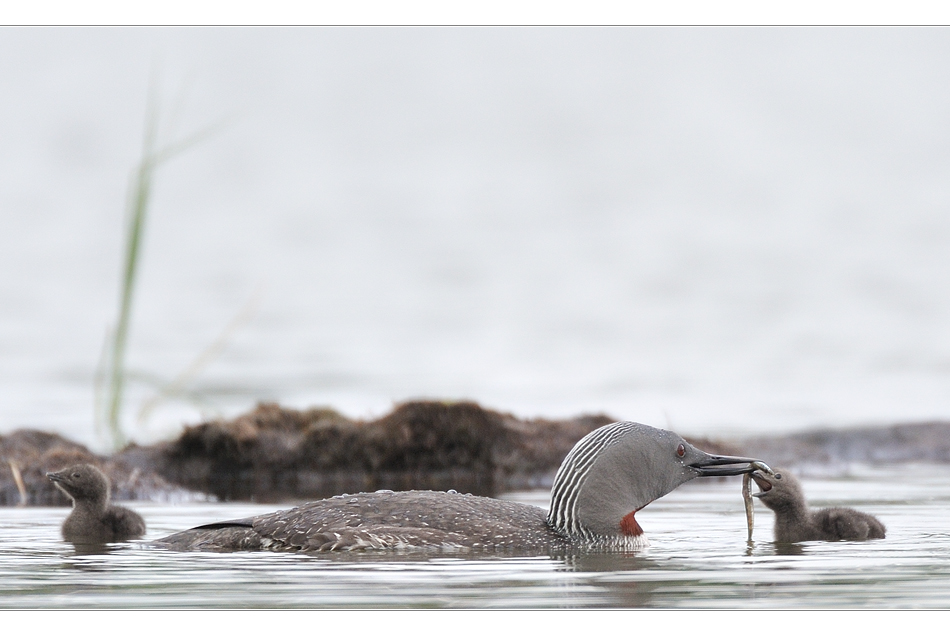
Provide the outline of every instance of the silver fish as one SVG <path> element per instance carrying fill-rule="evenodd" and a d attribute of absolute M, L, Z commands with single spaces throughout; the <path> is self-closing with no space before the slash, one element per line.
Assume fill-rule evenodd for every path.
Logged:
<path fill-rule="evenodd" d="M 744 502 L 747 522 L 748 534 L 747 541 L 751 542 L 753 537 L 754 519 L 754 507 L 750 489 L 751 478 L 749 473 L 744 473 L 742 481 L 742 494 Z"/>

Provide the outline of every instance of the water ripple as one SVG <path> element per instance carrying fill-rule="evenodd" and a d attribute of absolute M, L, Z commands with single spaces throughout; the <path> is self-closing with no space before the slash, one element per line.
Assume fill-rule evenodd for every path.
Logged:
<path fill-rule="evenodd" d="M 264 553 L 173 553 L 136 543 L 112 546 L 101 553 L 83 554 L 59 539 L 58 528 L 67 510 L 47 508 L 0 508 L 0 608 L 568 608 L 603 607 L 702 608 L 950 608 L 950 516 L 950 467 L 906 466 L 862 474 L 861 479 L 804 479 L 806 492 L 840 505 L 853 505 L 879 516 L 888 526 L 888 539 L 863 543 L 808 543 L 782 547 L 770 542 L 772 514 L 759 505 L 754 543 L 748 544 L 738 482 L 728 481 L 688 485 L 637 514 L 653 546 L 637 554 L 579 553 L 557 557 L 442 556 L 359 553 L 314 556 Z M 274 509 L 260 504 L 136 504 L 149 524 L 149 539 L 210 520 L 241 517 Z M 544 493 L 519 493 L 512 497 L 539 504 Z"/>

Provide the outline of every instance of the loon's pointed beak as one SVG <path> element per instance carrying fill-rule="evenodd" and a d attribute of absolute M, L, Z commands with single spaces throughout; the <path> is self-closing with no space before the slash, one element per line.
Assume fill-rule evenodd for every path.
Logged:
<path fill-rule="evenodd" d="M 51 472 L 47 472 L 46 475 L 51 481 L 56 482 L 61 482 L 65 480 L 65 479 L 61 473 Z"/>
<path fill-rule="evenodd" d="M 706 456 L 689 465 L 703 477 L 714 476 L 728 476 L 744 474 L 759 470 L 772 474 L 773 472 L 763 461 L 751 458 L 713 455 L 704 454 Z"/>

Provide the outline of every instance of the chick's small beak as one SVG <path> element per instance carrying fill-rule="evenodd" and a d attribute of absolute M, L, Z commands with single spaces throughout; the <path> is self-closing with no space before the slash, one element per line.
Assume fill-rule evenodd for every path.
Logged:
<path fill-rule="evenodd" d="M 772 489 L 772 484 L 767 478 L 753 471 L 750 476 L 760 489 L 760 491 L 751 495 L 754 497 L 761 497 Z"/>

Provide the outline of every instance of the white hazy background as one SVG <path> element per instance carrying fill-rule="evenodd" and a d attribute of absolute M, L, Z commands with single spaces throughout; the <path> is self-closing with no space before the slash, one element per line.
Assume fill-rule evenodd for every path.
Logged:
<path fill-rule="evenodd" d="M 294 407 L 329 405 L 355 417 L 372 417 L 409 398 L 467 399 L 523 416 L 560 417 L 595 411 L 690 433 L 726 435 L 950 417 L 950 31 L 945 29 L 635 28 L 214 28 L 0 29 L 0 434 L 25 426 L 53 430 L 103 449 L 93 427 L 93 377 L 107 327 L 116 321 L 129 177 L 140 156 L 149 83 L 155 77 L 162 97 L 161 141 L 172 142 L 210 124 L 224 124 L 218 133 L 158 170 L 134 302 L 128 360 L 130 369 L 168 381 L 183 371 L 256 296 L 256 309 L 187 388 L 203 402 L 163 401 L 143 427 L 131 424 L 155 388 L 138 382 L 127 392 L 126 427 L 143 443 L 172 435 L 205 416 L 235 415 L 266 399 Z"/>

